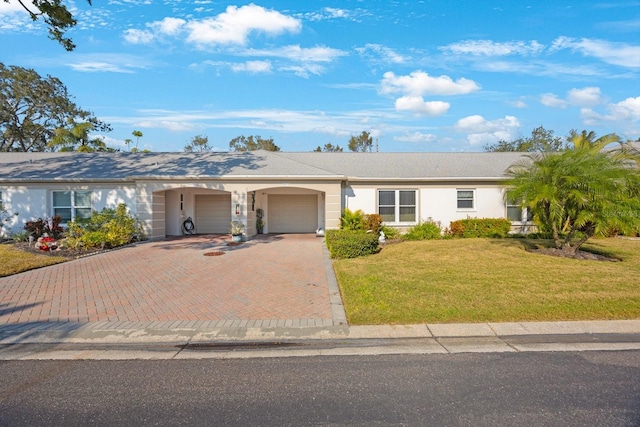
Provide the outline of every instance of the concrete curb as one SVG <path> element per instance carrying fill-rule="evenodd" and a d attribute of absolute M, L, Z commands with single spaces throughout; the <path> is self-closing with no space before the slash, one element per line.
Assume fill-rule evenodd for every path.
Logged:
<path fill-rule="evenodd" d="M 617 320 L 609 321 L 535 322 L 456 324 L 378 325 L 354 325 L 315 325 L 292 327 L 259 324 L 254 326 L 246 325 L 215 326 L 204 322 L 198 323 L 166 322 L 141 323 L 131 322 L 107 322 L 88 324 L 75 324 L 67 323 L 57 324 L 5 325 L 0 332 L 0 344 L 33 343 L 146 343 L 181 342 L 316 340 L 389 339 L 430 338 L 436 339 L 451 338 L 498 338 L 522 336 L 551 335 L 640 334 L 640 320 Z"/>

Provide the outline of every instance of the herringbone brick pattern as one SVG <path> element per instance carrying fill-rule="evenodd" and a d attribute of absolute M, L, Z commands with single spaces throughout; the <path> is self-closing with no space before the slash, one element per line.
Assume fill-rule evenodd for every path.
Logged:
<path fill-rule="evenodd" d="M 268 235 L 231 247 L 228 236 L 194 236 L 144 243 L 0 279 L 0 324 L 43 322 L 112 322 L 193 321 L 319 319 L 331 319 L 332 315 L 321 240 L 312 235 Z M 204 256 L 215 251 L 224 252 L 219 256 Z"/>

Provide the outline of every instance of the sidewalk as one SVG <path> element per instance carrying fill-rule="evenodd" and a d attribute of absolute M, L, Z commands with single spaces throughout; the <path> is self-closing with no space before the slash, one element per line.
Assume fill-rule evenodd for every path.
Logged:
<path fill-rule="evenodd" d="M 0 360 L 102 360 L 207 359 L 407 354 L 510 353 L 530 352 L 640 350 L 640 319 L 615 321 L 543 322 L 360 326 L 305 326 L 295 327 L 260 325 L 248 326 L 214 326 L 205 322 L 189 325 L 172 322 L 159 322 L 149 325 L 137 325 L 130 322 L 98 323 L 81 325 L 65 324 L 51 324 L 7 326 L 0 331 Z"/>

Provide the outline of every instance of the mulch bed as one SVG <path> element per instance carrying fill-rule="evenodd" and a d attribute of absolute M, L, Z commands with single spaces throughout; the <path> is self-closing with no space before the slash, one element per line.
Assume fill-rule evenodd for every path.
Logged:
<path fill-rule="evenodd" d="M 621 261 L 620 259 L 590 252 L 586 251 L 579 250 L 574 253 L 566 252 L 560 249 L 552 248 L 541 248 L 531 250 L 531 252 L 552 256 L 574 259 L 587 260 L 617 262 Z"/>
<path fill-rule="evenodd" d="M 14 243 L 9 243 L 15 248 L 22 251 L 42 255 L 61 257 L 69 259 L 76 259 L 81 257 L 107 251 L 102 249 L 97 248 L 82 250 L 70 248 L 64 248 L 48 251 L 41 250 L 35 247 L 33 243 L 30 246 L 28 242 L 16 242 Z"/>

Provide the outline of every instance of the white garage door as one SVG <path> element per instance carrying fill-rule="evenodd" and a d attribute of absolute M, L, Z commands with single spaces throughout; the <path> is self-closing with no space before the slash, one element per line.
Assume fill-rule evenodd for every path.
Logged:
<path fill-rule="evenodd" d="M 196 195 L 196 205 L 195 214 L 196 232 L 199 234 L 205 234 L 209 233 L 216 234 L 228 234 L 230 229 L 231 215 L 231 195 Z"/>
<path fill-rule="evenodd" d="M 311 233 L 315 232 L 318 225 L 317 195 L 269 195 L 268 200 L 268 233 Z"/>

